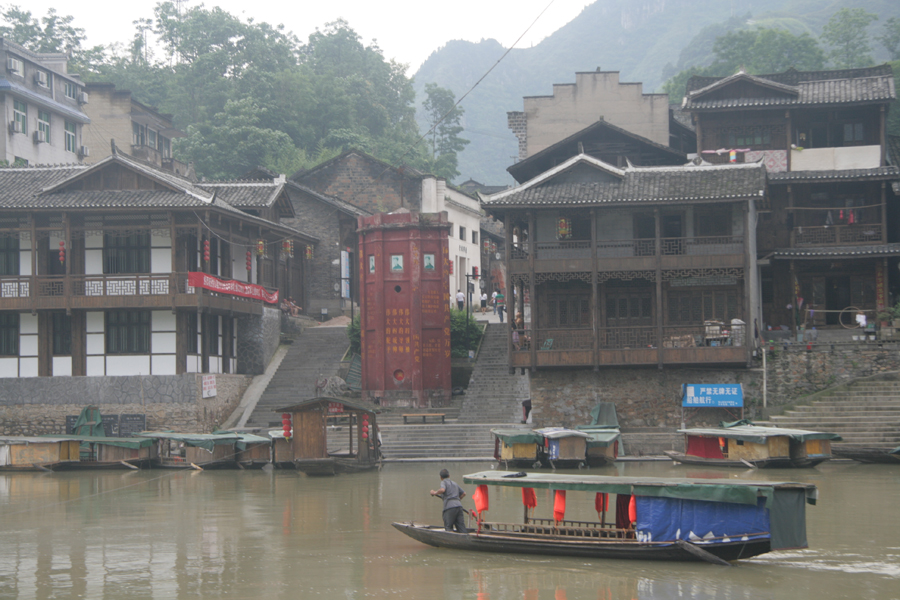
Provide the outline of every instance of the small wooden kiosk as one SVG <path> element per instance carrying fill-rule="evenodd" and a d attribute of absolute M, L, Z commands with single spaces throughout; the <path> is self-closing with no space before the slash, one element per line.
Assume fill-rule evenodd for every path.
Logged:
<path fill-rule="evenodd" d="M 319 397 L 308 399 L 287 407 L 280 408 L 275 411 L 282 414 L 282 421 L 289 421 L 284 430 L 293 430 L 289 440 L 290 458 L 296 469 L 310 475 L 333 475 L 339 472 L 352 472 L 376 468 L 380 463 L 380 444 L 376 419 L 377 406 L 365 402 L 329 397 Z M 340 427 L 334 427 L 329 437 L 329 419 L 340 422 Z M 276 442 L 276 460 L 283 463 L 287 457 L 278 454 L 278 447 Z"/>
<path fill-rule="evenodd" d="M 518 468 L 540 467 L 539 451 L 544 439 L 541 435 L 533 431 L 525 429 L 509 429 L 499 428 L 490 430 L 495 439 L 494 457 L 506 467 L 511 466 Z"/>

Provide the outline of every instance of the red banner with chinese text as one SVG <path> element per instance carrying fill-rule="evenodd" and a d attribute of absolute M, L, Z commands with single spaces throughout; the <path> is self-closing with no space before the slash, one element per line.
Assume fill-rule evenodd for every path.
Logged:
<path fill-rule="evenodd" d="M 252 284 L 231 280 L 222 280 L 214 276 L 200 272 L 189 272 L 188 285 L 222 293 L 260 300 L 270 304 L 277 304 L 279 300 L 279 291 L 269 292 L 264 287 Z"/>

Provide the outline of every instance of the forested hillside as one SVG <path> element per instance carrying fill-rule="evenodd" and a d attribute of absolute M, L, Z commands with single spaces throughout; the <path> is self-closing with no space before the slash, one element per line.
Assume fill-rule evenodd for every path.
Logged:
<path fill-rule="evenodd" d="M 522 96 L 552 94 L 552 84 L 574 82 L 574 72 L 600 69 L 620 72 L 622 81 L 642 82 L 645 92 L 660 91 L 665 80 L 690 67 L 710 65 L 714 60 L 713 47 L 716 38 L 734 30 L 761 27 L 782 29 L 797 35 L 807 33 L 817 39 L 831 16 L 844 6 L 860 7 L 880 18 L 869 26 L 876 63 L 888 60 L 888 53 L 875 39 L 888 18 L 900 16 L 900 2 L 892 0 L 752 0 L 702 3 L 686 0 L 599 0 L 584 9 L 578 17 L 533 48 L 516 49 L 465 99 L 464 135 L 473 142 L 459 156 L 461 179 L 472 178 L 487 184 L 512 183 L 505 170 L 517 153 L 517 141 L 506 126 L 506 112 L 522 110 Z M 477 43 L 457 41 L 449 43 L 432 54 L 415 75 L 415 86 L 418 91 L 430 82 L 452 90 L 459 98 L 502 54 L 505 50 L 493 39 Z"/>

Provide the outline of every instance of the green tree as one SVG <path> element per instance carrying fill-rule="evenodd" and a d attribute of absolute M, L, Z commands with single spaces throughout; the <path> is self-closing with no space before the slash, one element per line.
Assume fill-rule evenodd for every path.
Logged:
<path fill-rule="evenodd" d="M 892 17 L 887 20 L 884 25 L 884 33 L 878 39 L 888 51 L 892 60 L 900 59 L 900 18 Z M 894 73 L 897 73 L 896 68 Z"/>
<path fill-rule="evenodd" d="M 873 62 L 867 29 L 870 24 L 878 20 L 877 15 L 868 12 L 861 8 L 842 8 L 833 15 L 823 28 L 821 38 L 824 44 L 828 49 L 828 56 L 836 68 L 845 69 L 870 66 Z"/>
<path fill-rule="evenodd" d="M 175 141 L 180 156 L 194 162 L 197 170 L 210 178 L 235 178 L 259 165 L 274 170 L 278 167 L 301 163 L 304 155 L 293 143 L 288 135 L 283 132 L 260 127 L 259 122 L 267 110 L 257 106 L 251 98 L 227 101 L 223 112 L 216 114 L 212 122 L 208 124 L 190 125 L 187 129 L 187 137 Z"/>
<path fill-rule="evenodd" d="M 423 105 L 429 129 L 425 136 L 429 140 L 433 174 L 444 177 L 450 180 L 459 175 L 457 154 L 463 150 L 470 141 L 459 136 L 463 131 L 460 121 L 464 113 L 464 109 L 456 104 L 455 96 L 451 90 L 440 87 L 436 84 L 430 83 L 425 85 L 426 98 Z"/>
<path fill-rule="evenodd" d="M 19 44 L 32 51 L 42 53 L 60 53 L 69 55 L 70 72 L 81 70 L 91 71 L 104 60 L 105 51 L 101 45 L 88 48 L 83 45 L 86 39 L 84 29 L 73 26 L 73 16 L 59 16 L 54 8 L 48 9 L 47 14 L 39 19 L 33 16 L 31 12 L 16 5 L 8 5 L 0 14 L 4 24 L 0 26 L 0 36 Z"/>

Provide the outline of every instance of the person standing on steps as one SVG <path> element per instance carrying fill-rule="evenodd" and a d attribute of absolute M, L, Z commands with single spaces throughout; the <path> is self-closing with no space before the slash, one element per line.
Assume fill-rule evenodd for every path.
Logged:
<path fill-rule="evenodd" d="M 496 288 L 492 293 L 491 298 L 492 311 L 495 316 L 497 313 L 497 307 L 496 298 L 499 292 Z"/>
<path fill-rule="evenodd" d="M 499 290 L 495 299 L 497 311 L 501 323 L 505 322 L 504 321 L 503 316 L 505 309 L 505 297 L 501 290 L 500 292 Z"/>
<path fill-rule="evenodd" d="M 465 294 L 463 294 L 458 288 L 458 294 L 457 292 L 456 298 L 458 310 L 462 310 L 464 309 L 465 301 Z"/>
<path fill-rule="evenodd" d="M 439 474 L 441 479 L 441 484 L 440 489 L 430 491 L 431 496 L 440 496 L 443 501 L 443 508 L 442 515 L 445 528 L 448 531 L 457 531 L 464 534 L 468 533 L 465 523 L 464 510 L 461 503 L 466 494 L 458 485 L 449 478 L 449 471 L 446 469 L 442 469 Z"/>
<path fill-rule="evenodd" d="M 486 292 L 482 292 L 481 299 L 481 314 L 485 314 L 487 306 L 488 298 L 488 296 Z"/>

